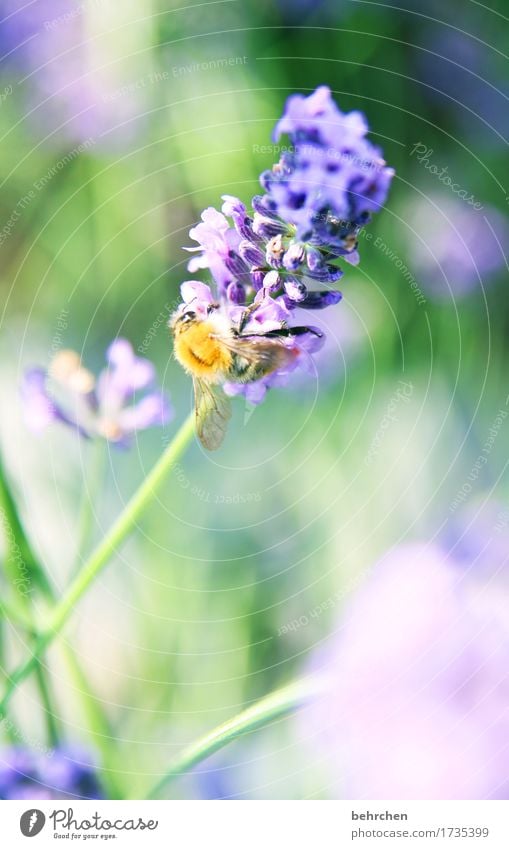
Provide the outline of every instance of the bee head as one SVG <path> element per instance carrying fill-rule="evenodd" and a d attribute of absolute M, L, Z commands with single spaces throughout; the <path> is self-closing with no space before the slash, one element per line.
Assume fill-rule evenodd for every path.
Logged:
<path fill-rule="evenodd" d="M 171 330 L 175 333 L 181 332 L 191 325 L 192 322 L 196 320 L 197 314 L 193 308 L 188 305 L 183 305 L 173 313 L 168 323 Z"/>
<path fill-rule="evenodd" d="M 170 328 L 174 331 L 184 330 L 196 322 L 204 321 L 211 313 L 219 308 L 219 304 L 215 303 L 207 304 L 195 300 L 181 305 L 171 317 L 169 323 Z"/>
<path fill-rule="evenodd" d="M 180 315 L 179 319 L 182 324 L 186 324 L 195 320 L 197 316 L 196 310 L 191 309 L 186 309 Z"/>

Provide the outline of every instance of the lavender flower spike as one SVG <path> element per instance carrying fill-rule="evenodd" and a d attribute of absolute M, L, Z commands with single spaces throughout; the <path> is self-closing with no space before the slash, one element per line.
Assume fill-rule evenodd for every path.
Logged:
<path fill-rule="evenodd" d="M 79 355 L 72 350 L 62 350 L 53 359 L 47 373 L 41 368 L 30 368 L 25 374 L 21 390 L 25 416 L 28 426 L 35 431 L 42 431 L 52 422 L 59 421 L 72 427 L 81 435 L 90 438 L 101 437 L 119 445 L 127 446 L 134 432 L 154 426 L 163 426 L 173 415 L 168 399 L 158 390 L 149 391 L 138 398 L 137 393 L 147 390 L 154 381 L 154 368 L 151 362 L 143 358 L 136 357 L 129 341 L 118 338 L 107 349 L 107 366 L 97 378 L 82 365 Z"/>
<path fill-rule="evenodd" d="M 339 263 L 357 264 L 359 231 L 384 204 L 394 171 L 386 166 L 379 150 L 366 139 L 367 122 L 360 112 L 342 113 L 332 99 L 329 87 L 321 86 L 311 96 L 295 95 L 288 100 L 284 115 L 276 125 L 274 138 L 278 139 L 283 132 L 289 135 L 292 147 L 272 169 L 259 177 L 266 194 L 253 197 L 250 210 L 239 198 L 225 193 L 221 210 L 208 207 L 188 235 L 198 246 L 185 249 L 195 254 L 187 265 L 191 273 L 208 268 L 215 284 L 214 292 L 197 280 L 186 281 L 181 288 L 183 303 L 176 316 L 193 304 L 186 317 L 204 321 L 211 314 L 221 321 L 221 327 L 235 336 L 269 334 L 296 354 L 285 366 L 256 380 L 232 380 L 231 375 L 223 376 L 222 385 L 228 395 L 242 394 L 254 403 L 260 403 L 269 387 L 284 385 L 297 367 L 310 367 L 306 360 L 324 341 L 322 332 L 296 323 L 297 310 L 315 310 L 332 307 L 341 300 L 341 294 L 334 286 L 344 273 Z M 199 362 L 199 352 L 195 352 L 195 362 Z"/>
<path fill-rule="evenodd" d="M 267 193 L 263 201 L 266 208 L 283 220 L 296 227 L 298 237 L 318 245 L 336 249 L 339 255 L 347 255 L 356 251 L 358 230 L 368 222 L 371 214 L 380 210 L 384 203 L 395 171 L 386 166 L 380 151 L 365 138 L 368 128 L 365 117 L 359 112 L 342 113 L 332 99 L 330 88 L 322 86 L 309 96 L 294 95 L 288 99 L 285 113 L 276 126 L 274 136 L 276 142 L 283 133 L 289 135 L 293 151 L 285 153 L 279 163 L 262 175 L 261 182 Z"/>

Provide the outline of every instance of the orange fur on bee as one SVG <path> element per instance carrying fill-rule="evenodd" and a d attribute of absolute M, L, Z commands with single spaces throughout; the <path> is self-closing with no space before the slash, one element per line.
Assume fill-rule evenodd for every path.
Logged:
<path fill-rule="evenodd" d="M 213 336 L 218 330 L 212 322 L 203 321 L 194 323 L 176 333 L 174 349 L 175 356 L 184 369 L 197 377 L 205 379 L 211 382 L 215 379 L 220 380 L 222 375 L 228 372 L 232 361 L 232 353 Z"/>

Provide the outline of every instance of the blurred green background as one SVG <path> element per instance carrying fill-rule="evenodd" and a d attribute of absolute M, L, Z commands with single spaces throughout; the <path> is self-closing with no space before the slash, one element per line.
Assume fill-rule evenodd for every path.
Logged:
<path fill-rule="evenodd" d="M 361 109 L 396 176 L 387 205 L 361 240 L 361 263 L 341 280 L 344 300 L 324 317 L 330 336 L 316 376 L 271 393 L 254 411 L 238 399 L 225 445 L 212 456 L 193 443 L 139 528 L 92 589 L 65 632 L 109 716 L 116 741 L 94 734 L 82 709 L 78 683 L 70 679 L 58 645 L 49 653 L 49 675 L 63 734 L 91 746 L 133 799 L 143 794 L 183 745 L 306 668 L 310 656 L 340 624 L 342 605 L 357 580 L 387 548 L 403 540 L 440 538 L 455 511 L 451 508 L 507 395 L 508 120 L 507 25 L 502 4 L 489 10 L 473 2 L 427 3 L 226 1 L 184 6 L 171 3 L 94 1 L 67 5 L 46 3 L 38 38 L 56 37 L 61 53 L 56 73 L 46 74 L 44 53 L 8 49 L 18 36 L 4 26 L 0 87 L 1 180 L 1 445 L 28 529 L 59 594 L 76 567 L 80 506 L 89 493 L 94 519 L 87 547 L 105 531 L 192 406 L 190 382 L 173 359 L 166 321 L 186 276 L 188 233 L 205 206 L 219 206 L 222 193 L 248 200 L 258 191 L 258 175 L 278 157 L 263 149 L 288 95 L 328 84 L 342 110 Z M 102 367 L 106 346 L 119 334 L 141 347 L 153 326 L 147 349 L 177 414 L 166 430 L 141 433 L 130 453 L 82 442 L 57 425 L 37 439 L 24 426 L 18 388 L 24 367 L 46 364 L 58 348 L 75 348 L 94 372 Z M 170 793 L 181 797 L 298 798 L 327 795 L 326 778 L 298 741 L 290 718 L 231 746 L 197 774 L 175 782 Z M 502 502 L 507 496 L 507 436 L 500 435 L 468 499 L 473 502 L 489 489 Z M 25 684 L 13 703 L 20 735 L 43 741 L 44 725 L 33 684 Z M 14 629 L 6 629 L 4 650 L 8 668 L 27 651 Z M 438 177 L 442 169 L 483 208 L 476 209 Z"/>

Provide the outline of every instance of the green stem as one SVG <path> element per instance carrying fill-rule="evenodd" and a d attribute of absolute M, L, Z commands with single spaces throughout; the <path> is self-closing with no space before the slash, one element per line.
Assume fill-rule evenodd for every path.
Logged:
<path fill-rule="evenodd" d="M 191 744 L 172 762 L 168 771 L 145 798 L 154 800 L 167 784 L 179 776 L 187 772 L 199 763 L 232 741 L 296 710 L 323 691 L 323 680 L 307 678 L 299 680 L 273 692 Z"/>
<path fill-rule="evenodd" d="M 35 669 L 35 674 L 43 708 L 45 713 L 45 717 L 47 730 L 48 742 L 52 747 L 57 746 L 59 739 L 59 734 L 50 692 L 45 677 L 41 662 L 39 662 Z M 21 627 L 33 638 L 37 632 L 33 621 L 30 617 L 30 610 L 23 611 L 19 608 L 12 606 L 3 599 L 0 599 L 0 608 L 6 621 L 14 622 Z"/>
<path fill-rule="evenodd" d="M 2 617 L 12 623 L 14 622 L 32 636 L 36 633 L 34 625 L 27 615 L 25 611 L 20 608 L 16 603 L 10 600 L 8 601 L 4 598 L 0 598 L 0 612 Z"/>
<path fill-rule="evenodd" d="M 59 744 L 59 733 L 51 698 L 41 662 L 38 662 L 35 668 L 35 674 L 45 715 L 48 738 L 49 745 L 54 748 Z"/>
<path fill-rule="evenodd" d="M 0 702 L 0 719 L 5 716 L 7 707 L 17 686 L 33 671 L 43 653 L 60 633 L 70 617 L 76 604 L 80 601 L 95 579 L 133 529 L 151 500 L 162 485 L 167 475 L 190 441 L 194 431 L 194 412 L 185 421 L 154 467 L 130 500 L 103 540 L 91 554 L 61 600 L 55 607 L 47 625 L 41 632 L 35 642 L 31 656 L 13 672 L 3 698 Z"/>
<path fill-rule="evenodd" d="M 6 539 L 8 549 L 11 549 L 11 557 L 16 560 L 26 573 L 27 583 L 32 583 L 45 593 L 51 592 L 51 588 L 45 572 L 40 565 L 37 558 L 32 549 L 24 531 L 14 498 L 12 494 L 0 455 L 0 518 Z"/>
<path fill-rule="evenodd" d="M 77 572 L 90 544 L 94 517 L 94 508 L 97 503 L 97 495 L 101 492 L 105 458 L 105 446 L 102 441 L 98 441 L 90 447 L 94 450 L 90 462 L 90 473 L 86 475 L 81 502 L 79 509 L 75 570 Z"/>
<path fill-rule="evenodd" d="M 73 680 L 75 689 L 79 692 L 81 702 L 89 730 L 94 736 L 94 744 L 99 751 L 103 752 L 103 764 L 104 768 L 101 773 L 101 779 L 108 799 L 121 799 L 126 797 L 118 783 L 116 771 L 111 767 L 111 748 L 115 751 L 115 738 L 113 730 L 99 700 L 92 691 L 79 661 L 69 647 L 64 644 L 63 649 L 69 672 Z"/>
<path fill-rule="evenodd" d="M 1 515 L 6 545 L 5 571 L 13 587 L 16 587 L 20 598 L 19 607 L 23 612 L 31 633 L 35 631 L 32 603 L 29 595 L 36 586 L 47 594 L 51 593 L 51 587 L 44 572 L 31 548 L 18 513 L 16 503 L 4 470 L 0 461 L 0 499 Z M 35 666 L 35 675 L 46 720 L 48 743 L 52 746 L 57 745 L 59 739 L 58 726 L 49 687 L 39 658 Z"/>

